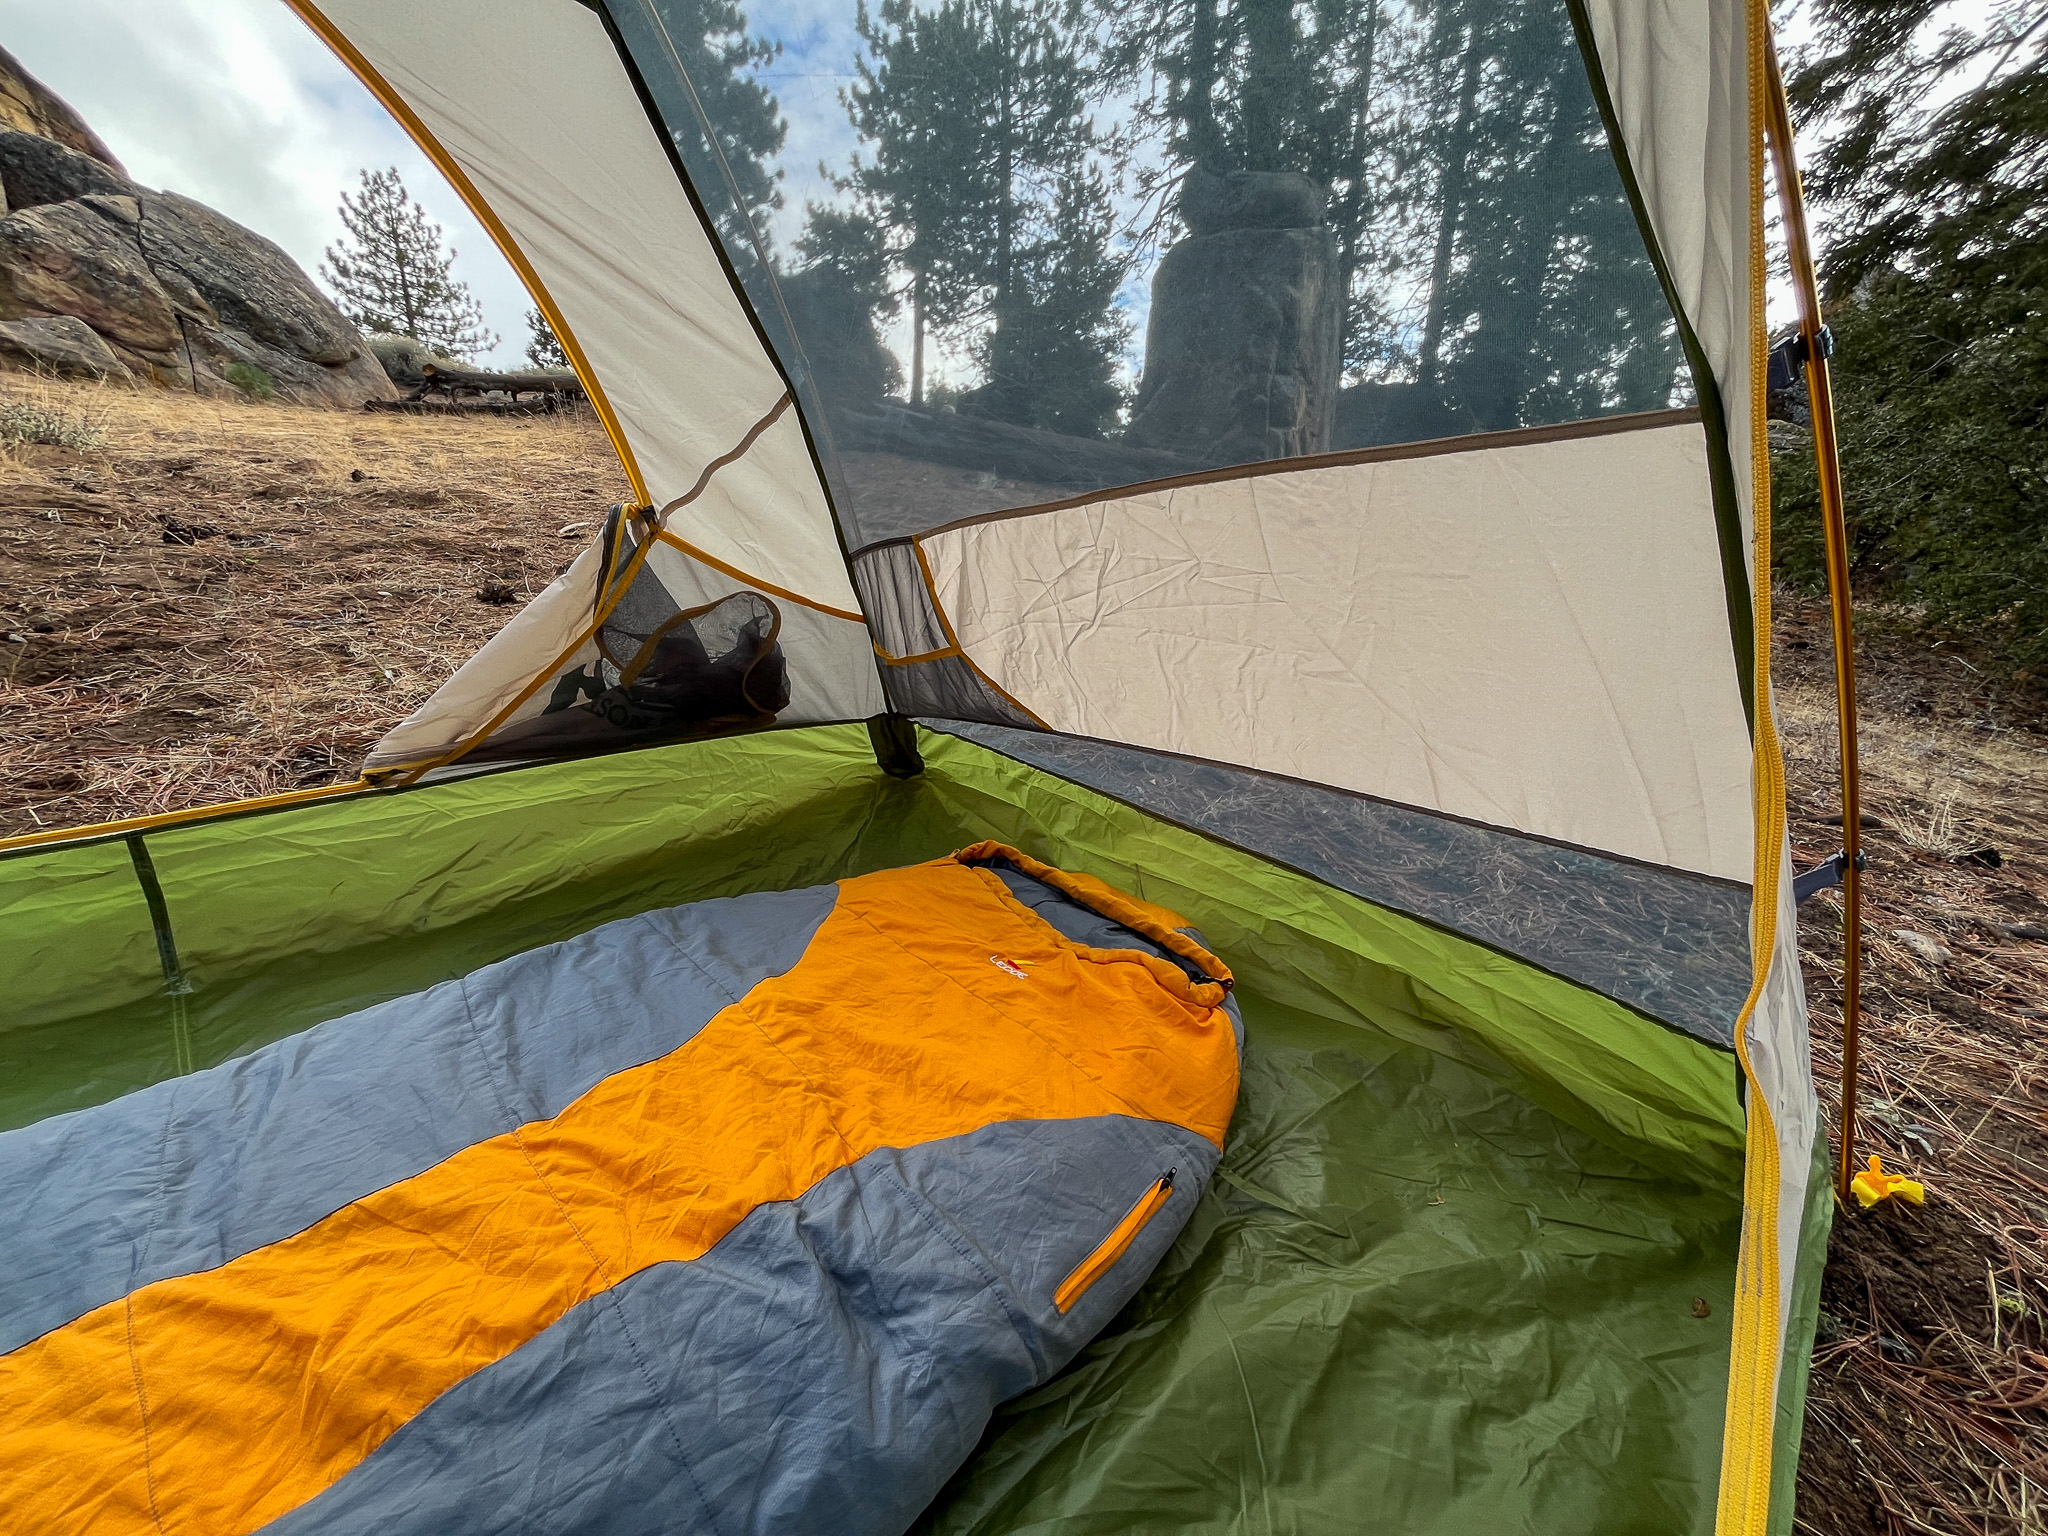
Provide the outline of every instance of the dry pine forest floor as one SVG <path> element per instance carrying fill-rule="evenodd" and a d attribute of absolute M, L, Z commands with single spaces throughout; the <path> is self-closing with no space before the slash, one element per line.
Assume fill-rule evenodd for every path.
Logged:
<path fill-rule="evenodd" d="M 0 836 L 349 778 L 371 741 L 420 702 L 575 554 L 625 486 L 603 435 L 588 417 L 437 420 L 232 403 L 17 378 L 0 385 L 0 439 L 33 427 L 70 445 L 0 445 Z M 1798 1530 L 1826 1535 L 2048 1532 L 2048 835 L 2048 698 L 1970 649 L 1910 637 L 1868 619 L 1861 649 L 1869 875 L 1863 1149 L 1928 1182 L 1928 1205 L 1838 1219 L 1827 1272 L 1800 1477 Z M 1828 633 L 1823 609 L 1781 598 L 1777 668 L 1792 786 L 1793 843 L 1802 868 L 1835 849 L 1837 793 Z M 1831 1101 L 1839 1078 L 1839 909 L 1823 896 L 1802 913 L 1817 1077 Z"/>

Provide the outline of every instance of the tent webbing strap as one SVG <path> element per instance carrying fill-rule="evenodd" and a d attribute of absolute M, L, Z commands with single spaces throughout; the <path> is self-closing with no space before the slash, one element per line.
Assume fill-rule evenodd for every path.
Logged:
<path fill-rule="evenodd" d="M 164 994 L 169 1000 L 173 1050 L 178 1075 L 188 1074 L 196 1068 L 186 1000 L 193 990 L 182 969 L 167 905 L 155 867 L 142 835 L 133 833 L 124 839 L 148 909 L 165 981 Z"/>

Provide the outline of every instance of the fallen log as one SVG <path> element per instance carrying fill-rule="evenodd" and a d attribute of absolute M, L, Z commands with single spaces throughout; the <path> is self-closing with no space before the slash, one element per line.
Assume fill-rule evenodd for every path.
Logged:
<path fill-rule="evenodd" d="M 515 398 L 524 395 L 539 395 L 562 399 L 584 399 L 583 385 L 573 373 L 553 370 L 539 370 L 504 373 L 455 367 L 428 361 L 421 366 L 423 381 L 412 397 L 419 400 L 431 392 L 443 393 L 450 397 L 501 394 Z"/>
<path fill-rule="evenodd" d="M 527 416 L 555 414 L 571 396 L 549 395 L 522 399 L 501 397 L 455 398 L 423 398 L 417 394 L 393 401 L 365 400 L 364 408 L 371 411 L 429 415 L 468 415 Z"/>

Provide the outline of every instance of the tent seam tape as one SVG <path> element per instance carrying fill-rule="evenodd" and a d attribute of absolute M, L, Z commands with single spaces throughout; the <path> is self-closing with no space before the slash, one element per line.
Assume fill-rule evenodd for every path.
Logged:
<path fill-rule="evenodd" d="M 1170 491 L 1279 476 L 1554 444 L 1701 423 L 1703 413 L 1695 406 L 1581 419 L 1549 426 L 1517 428 L 1258 461 L 1223 468 L 1111 486 L 1079 495 L 970 516 L 922 530 L 919 534 L 875 540 L 853 551 L 856 558 L 872 551 L 979 526 L 1129 500 Z"/>
<path fill-rule="evenodd" d="M 626 473 L 639 506 L 651 506 L 652 497 L 623 428 L 586 354 L 540 277 L 510 233 L 459 164 L 406 101 L 319 9 L 314 0 L 285 1 L 394 117 L 448 181 L 483 226 L 519 276 L 553 330 L 601 420 Z"/>
<path fill-rule="evenodd" d="M 732 449 L 708 462 L 688 491 L 664 504 L 654 511 L 653 520 L 657 521 L 690 504 L 701 496 L 719 470 L 744 457 L 759 439 L 794 402 L 793 394 L 786 388 L 767 413 L 753 424 Z"/>
<path fill-rule="evenodd" d="M 955 658 L 968 660 L 955 644 L 934 650 L 907 656 L 896 656 L 886 651 L 877 643 L 873 647 L 877 656 L 886 664 L 892 666 L 908 666 L 945 659 Z"/>
<path fill-rule="evenodd" d="M 768 594 L 833 617 L 866 626 L 866 620 L 862 615 L 826 605 L 765 581 L 713 556 L 664 529 L 657 530 L 656 539 L 672 546 L 690 558 L 727 576 Z"/>

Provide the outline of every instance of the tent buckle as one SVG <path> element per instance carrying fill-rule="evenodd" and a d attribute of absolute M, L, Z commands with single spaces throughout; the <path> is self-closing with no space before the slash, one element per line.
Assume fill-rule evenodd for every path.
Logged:
<path fill-rule="evenodd" d="M 1821 891 L 1837 887 L 1843 883 L 1847 864 L 1846 853 L 1840 851 L 1808 871 L 1796 875 L 1793 884 L 1795 904 L 1801 904 Z M 1860 873 L 1868 867 L 1867 855 L 1859 850 L 1856 859 L 1856 867 Z"/>

